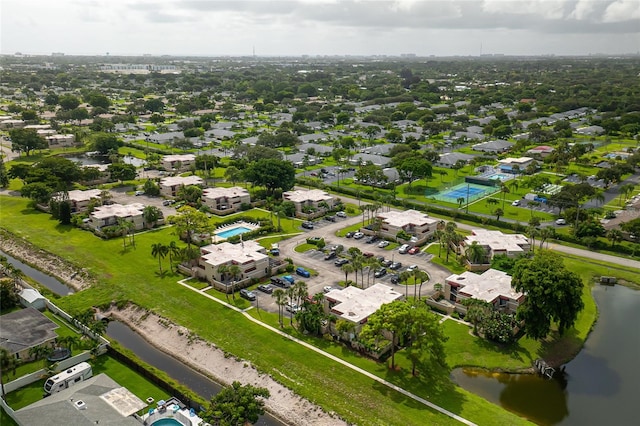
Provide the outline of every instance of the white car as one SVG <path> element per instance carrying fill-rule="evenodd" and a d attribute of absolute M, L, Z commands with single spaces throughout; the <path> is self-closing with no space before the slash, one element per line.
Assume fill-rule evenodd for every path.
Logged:
<path fill-rule="evenodd" d="M 330 291 L 334 290 L 334 288 L 330 286 L 324 286 L 323 288 L 323 292 L 326 293 L 330 292 Z"/>
<path fill-rule="evenodd" d="M 384 241 L 381 241 L 378 245 L 379 248 L 384 248 L 388 246 L 390 242 L 382 240 Z"/>
<path fill-rule="evenodd" d="M 400 246 L 398 250 L 400 254 L 406 254 L 410 248 L 411 247 L 407 244 L 402 244 L 404 245 Z"/>
<path fill-rule="evenodd" d="M 512 206 L 519 206 L 520 204 L 520 200 L 516 200 L 512 202 Z"/>
<path fill-rule="evenodd" d="M 342 218 L 346 218 L 347 216 L 347 215 L 344 211 L 340 211 L 336 213 L 335 216 Z"/>
<path fill-rule="evenodd" d="M 354 239 L 362 239 L 364 236 L 365 235 L 361 232 L 356 232 L 353 236 Z"/>
<path fill-rule="evenodd" d="M 560 218 L 555 221 L 556 225 L 566 225 L 566 220 L 564 218 Z"/>

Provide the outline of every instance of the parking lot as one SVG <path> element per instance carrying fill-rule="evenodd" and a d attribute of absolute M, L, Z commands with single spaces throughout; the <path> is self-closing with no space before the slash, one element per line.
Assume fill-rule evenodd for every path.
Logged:
<path fill-rule="evenodd" d="M 127 191 L 131 192 L 134 188 L 128 187 L 123 188 L 115 188 L 110 190 L 112 197 L 112 202 L 125 205 L 135 203 L 140 203 L 157 207 L 162 211 L 165 218 L 171 215 L 176 215 L 176 209 L 172 206 L 165 206 L 161 203 L 165 200 L 161 197 L 156 197 L 145 195 L 136 196 L 132 194 L 126 194 Z"/>

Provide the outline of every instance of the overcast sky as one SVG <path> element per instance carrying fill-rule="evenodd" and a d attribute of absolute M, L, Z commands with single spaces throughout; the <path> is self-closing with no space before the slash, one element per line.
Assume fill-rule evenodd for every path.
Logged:
<path fill-rule="evenodd" d="M 50 54 L 54 52 L 88 55 L 137 55 L 144 54 L 248 56 L 254 52 L 259 56 L 288 55 L 396 55 L 407 53 L 442 56 L 491 54 L 530 55 L 552 54 L 565 55 L 638 53 L 640 49 L 640 0 L 290 0 L 284 1 L 256 0 L 0 0 L 0 53 Z"/>

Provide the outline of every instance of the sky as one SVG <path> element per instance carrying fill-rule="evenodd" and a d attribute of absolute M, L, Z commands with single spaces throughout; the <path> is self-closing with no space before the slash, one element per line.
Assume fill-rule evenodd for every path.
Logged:
<path fill-rule="evenodd" d="M 476 56 L 481 54 L 540 55 L 640 54 L 640 0 L 284 0 L 0 0 L 0 53 L 49 54 L 60 51 L 68 55 L 136 55 L 241 56 L 359 55 Z"/>

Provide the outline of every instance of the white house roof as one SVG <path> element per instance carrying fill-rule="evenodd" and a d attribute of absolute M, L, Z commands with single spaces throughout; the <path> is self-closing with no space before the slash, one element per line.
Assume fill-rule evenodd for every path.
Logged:
<path fill-rule="evenodd" d="M 184 185 L 184 186 L 195 185 L 201 185 L 204 183 L 203 179 L 195 175 L 187 176 L 184 177 L 182 176 L 166 177 L 160 180 L 161 186 L 168 187 Z"/>
<path fill-rule="evenodd" d="M 82 201 L 88 201 L 95 198 L 100 198 L 101 190 L 97 189 L 92 189 L 88 190 L 76 190 L 68 191 L 68 199 L 71 201 L 81 202 Z M 63 194 L 59 193 L 55 197 L 55 199 L 60 200 Z"/>
<path fill-rule="evenodd" d="M 533 158 L 529 157 L 523 157 L 515 158 L 509 157 L 504 159 L 499 160 L 500 165 L 501 164 L 505 164 L 509 165 L 524 164 L 529 162 L 533 160 Z"/>
<path fill-rule="evenodd" d="M 167 155 L 163 157 L 163 161 L 168 162 L 173 162 L 177 161 L 184 162 L 195 161 L 195 155 L 193 154 L 175 154 L 173 155 Z"/>
<path fill-rule="evenodd" d="M 439 221 L 430 217 L 426 214 L 415 210 L 410 209 L 405 211 L 391 211 L 378 214 L 378 217 L 391 226 L 399 228 L 404 227 L 408 225 L 421 226 L 434 224 Z"/>
<path fill-rule="evenodd" d="M 479 229 L 474 229 L 471 234 L 465 238 L 464 244 L 470 246 L 475 241 L 477 241 L 479 245 L 489 247 L 494 252 L 498 251 L 515 252 L 524 252 L 523 246 L 528 246 L 529 242 L 526 236 L 522 234 L 503 234 L 502 232 L 498 231 Z"/>
<path fill-rule="evenodd" d="M 115 217 L 123 218 L 136 216 L 141 215 L 146 205 L 139 203 L 134 203 L 126 205 L 116 204 L 106 205 L 95 208 L 91 215 L 93 217 L 97 219 L 102 219 L 106 218 Z"/>
<path fill-rule="evenodd" d="M 226 242 L 208 245 L 201 248 L 202 258 L 205 262 L 210 264 L 215 267 L 226 263 L 243 264 L 251 262 L 256 262 L 269 256 L 260 252 L 263 248 L 260 244 L 253 240 L 249 240 L 239 244 L 233 244 Z"/>
<path fill-rule="evenodd" d="M 458 294 L 462 294 L 472 298 L 492 302 L 497 298 L 501 296 L 505 298 L 516 300 L 523 296 L 523 293 L 515 291 L 511 285 L 511 276 L 507 275 L 505 272 L 493 269 L 489 269 L 481 274 L 478 274 L 468 271 L 458 275 L 454 274 L 446 278 L 447 282 L 459 284 Z"/>
<path fill-rule="evenodd" d="M 311 190 L 298 190 L 288 191 L 283 193 L 283 197 L 288 200 L 293 202 L 302 203 L 310 201 L 315 202 L 328 201 L 334 198 L 326 192 L 318 189 L 313 189 Z"/>
<path fill-rule="evenodd" d="M 32 303 L 36 301 L 44 298 L 37 290 L 30 288 L 24 288 L 21 292 L 20 290 L 19 296 L 28 303 Z"/>
<path fill-rule="evenodd" d="M 244 188 L 235 186 L 236 187 L 223 187 L 205 188 L 203 191 L 203 198 L 215 199 L 222 198 L 233 198 L 240 197 L 249 196 L 248 190 Z"/>
<path fill-rule="evenodd" d="M 336 289 L 331 291 L 324 296 L 329 300 L 338 303 L 332 308 L 332 312 L 344 319 L 356 323 L 361 323 L 380 308 L 384 304 L 392 302 L 403 297 L 401 293 L 397 292 L 390 287 L 379 283 L 377 283 L 363 290 L 354 286 L 350 286 L 340 290 Z"/>

